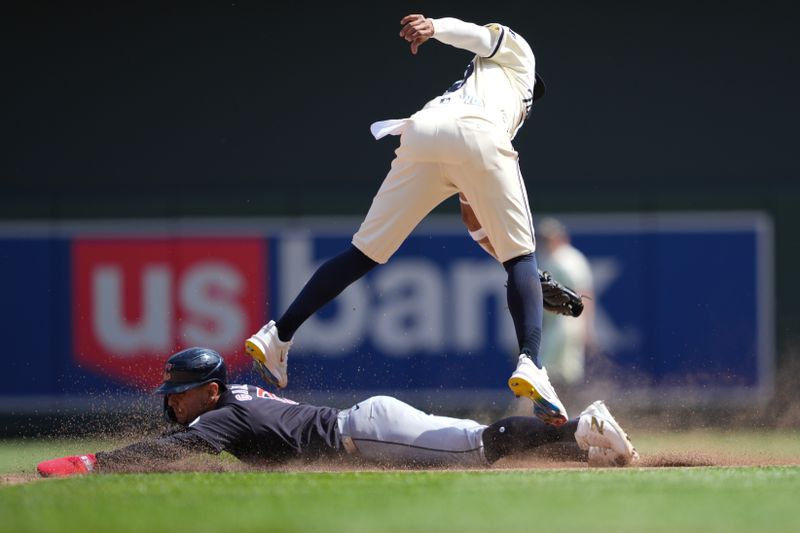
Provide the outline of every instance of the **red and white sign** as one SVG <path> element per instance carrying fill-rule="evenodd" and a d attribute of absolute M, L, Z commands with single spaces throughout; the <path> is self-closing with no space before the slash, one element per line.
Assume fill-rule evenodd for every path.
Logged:
<path fill-rule="evenodd" d="M 261 326 L 267 313 L 266 302 L 267 244 L 263 238 L 104 238 L 100 239 L 76 239 L 72 244 L 74 353 L 79 363 L 87 369 L 136 387 L 151 388 L 160 383 L 164 361 L 175 351 L 192 346 L 204 346 L 219 350 L 231 371 L 247 365 L 251 360 L 242 354 L 244 340 Z"/>

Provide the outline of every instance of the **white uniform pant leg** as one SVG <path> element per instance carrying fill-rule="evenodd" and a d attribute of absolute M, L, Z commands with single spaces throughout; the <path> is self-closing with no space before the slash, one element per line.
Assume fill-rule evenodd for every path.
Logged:
<path fill-rule="evenodd" d="M 446 165 L 445 170 L 452 178 L 457 188 L 465 195 L 482 227 L 486 232 L 500 262 L 531 253 L 535 251 L 535 241 L 532 216 L 525 184 L 518 166 L 518 154 L 513 148 L 506 132 L 482 118 L 465 116 L 457 121 L 471 159 L 460 164 Z"/>
<path fill-rule="evenodd" d="M 401 138 L 401 143 L 396 152 L 396 156 L 360 228 L 353 238 L 353 245 L 373 260 L 381 264 L 387 262 L 421 220 L 443 201 L 458 192 L 450 178 L 443 170 L 443 162 L 463 161 L 463 144 L 456 130 L 454 117 L 440 112 L 419 112 L 409 119 Z"/>
<path fill-rule="evenodd" d="M 439 167 L 435 164 L 410 161 L 397 158 L 393 161 L 391 169 L 375 197 L 369 210 L 359 229 L 353 237 L 352 244 L 368 257 L 379 264 L 385 264 L 424 217 L 447 197 L 456 193 L 455 189 L 443 184 Z"/>
<path fill-rule="evenodd" d="M 345 438 L 350 438 L 361 456 L 372 461 L 405 465 L 436 466 L 488 466 L 483 451 L 482 435 L 486 426 L 471 420 L 446 417 L 427 414 L 397 399 L 386 396 L 375 396 L 339 413 L 339 433 Z"/>

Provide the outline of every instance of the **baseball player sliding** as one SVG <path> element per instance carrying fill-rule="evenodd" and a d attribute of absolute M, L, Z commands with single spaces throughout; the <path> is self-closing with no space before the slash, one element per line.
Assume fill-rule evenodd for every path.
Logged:
<path fill-rule="evenodd" d="M 543 309 L 543 298 L 537 270 L 533 224 L 526 189 L 511 140 L 530 113 L 532 103 L 544 94 L 544 86 L 535 71 L 535 58 L 527 42 L 508 27 L 496 23 L 480 26 L 453 18 L 431 19 L 417 13 L 402 18 L 400 36 L 409 42 L 413 55 L 431 38 L 475 54 L 460 80 L 409 118 L 381 121 L 370 126 L 377 140 L 386 135 L 400 135 L 400 144 L 388 173 L 350 247 L 321 265 L 278 321 L 270 321 L 246 341 L 245 348 L 265 380 L 282 388 L 288 383 L 287 367 L 288 355 L 295 332 L 314 313 L 379 264 L 386 263 L 426 214 L 447 198 L 460 192 L 463 202 L 468 203 L 482 231 L 472 238 L 490 243 L 493 255 L 508 272 L 507 298 L 519 345 L 518 364 L 508 383 L 514 394 L 534 400 L 534 413 L 548 424 L 559 425 L 567 422 L 567 413 L 539 359 Z"/>
<path fill-rule="evenodd" d="M 416 466 L 488 466 L 504 456 L 534 450 L 543 444 L 574 441 L 586 454 L 590 466 L 624 466 L 639 458 L 630 440 L 602 402 L 594 402 L 579 417 L 559 427 L 550 426 L 533 417 L 513 417 L 500 420 L 488 426 L 469 420 L 428 415 L 394 398 L 383 396 L 372 397 L 346 410 L 297 403 L 250 385 L 228 384 L 225 362 L 218 352 L 195 346 L 172 355 L 165 364 L 163 381 L 158 390 L 164 397 L 164 411 L 167 418 L 178 425 L 176 430 L 155 438 L 141 441 L 117 450 L 59 458 L 38 463 L 37 470 L 44 477 L 70 476 L 92 472 L 137 471 L 162 469 L 170 463 L 196 453 L 216 454 L 226 451 L 246 463 L 258 466 L 276 465 L 291 459 L 343 459 L 347 457 L 389 465 Z"/>

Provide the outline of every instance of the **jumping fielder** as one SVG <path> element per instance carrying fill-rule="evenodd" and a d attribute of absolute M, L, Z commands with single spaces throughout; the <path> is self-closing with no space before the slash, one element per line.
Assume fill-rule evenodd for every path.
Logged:
<path fill-rule="evenodd" d="M 413 55 L 431 38 L 475 54 L 460 80 L 409 118 L 377 122 L 370 127 L 377 140 L 388 134 L 400 136 L 400 144 L 388 173 L 349 249 L 321 265 L 278 321 L 270 321 L 246 341 L 245 348 L 265 380 L 282 388 L 286 386 L 288 353 L 295 332 L 310 316 L 377 265 L 386 263 L 420 221 L 436 206 L 457 192 L 468 203 L 481 229 L 473 238 L 490 243 L 493 255 L 508 272 L 507 298 L 519 345 L 518 364 L 508 383 L 515 395 L 532 398 L 536 415 L 549 424 L 558 425 L 567 422 L 567 414 L 538 358 L 544 305 L 537 269 L 533 223 L 526 190 L 511 141 L 530 113 L 532 103 L 544 94 L 544 86 L 535 71 L 535 58 L 527 42 L 508 27 L 496 23 L 480 26 L 453 18 L 430 19 L 416 13 L 402 18 L 400 36 L 409 42 Z"/>
<path fill-rule="evenodd" d="M 589 466 L 624 466 L 639 458 L 625 433 L 600 401 L 593 403 L 579 417 L 559 427 L 548 426 L 534 417 L 510 417 L 486 426 L 470 420 L 428 415 L 394 398 L 383 396 L 372 397 L 345 410 L 301 404 L 272 394 L 256 386 L 228 384 L 225 364 L 221 355 L 212 349 L 195 347 L 175 353 L 166 363 L 163 382 L 157 391 L 164 395 L 164 412 L 169 420 L 178 424 L 180 429 L 157 438 L 141 441 L 113 451 L 65 457 L 39 463 L 37 470 L 44 477 L 77 475 L 94 471 L 105 472 L 157 469 L 193 454 L 228 452 L 246 463 L 258 466 L 276 465 L 291 459 L 343 458 L 348 456 L 382 464 L 420 467 L 447 466 L 488 466 L 505 456 L 534 449 L 544 444 L 574 440 L 588 455 Z"/>

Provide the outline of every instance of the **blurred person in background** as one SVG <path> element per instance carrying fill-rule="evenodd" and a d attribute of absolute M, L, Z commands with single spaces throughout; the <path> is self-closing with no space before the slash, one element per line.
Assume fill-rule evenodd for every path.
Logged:
<path fill-rule="evenodd" d="M 584 312 L 577 318 L 548 313 L 543 318 L 543 331 L 540 355 L 543 363 L 548 369 L 551 379 L 557 386 L 565 391 L 565 395 L 574 395 L 584 382 L 586 357 L 590 352 L 594 342 L 594 281 L 589 261 L 583 253 L 572 245 L 570 235 L 565 225 L 555 218 L 545 217 L 536 226 L 539 265 L 542 270 L 550 272 L 553 277 L 569 287 L 582 296 L 586 296 Z"/>

